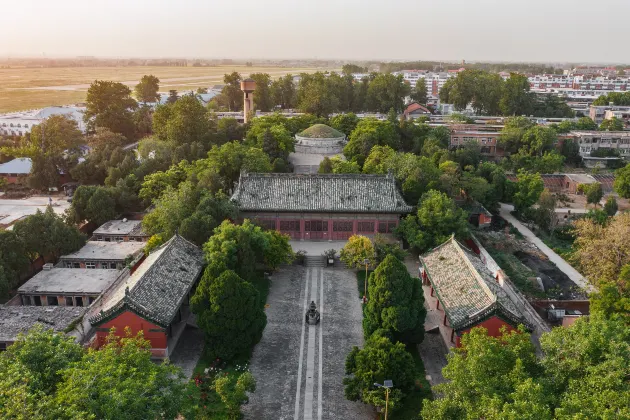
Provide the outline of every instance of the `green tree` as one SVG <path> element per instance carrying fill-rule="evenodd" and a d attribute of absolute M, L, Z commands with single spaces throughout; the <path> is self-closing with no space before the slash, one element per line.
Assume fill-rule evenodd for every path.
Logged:
<path fill-rule="evenodd" d="M 361 167 L 365 160 L 370 153 L 373 147 L 378 145 L 383 146 L 389 146 L 396 150 L 400 148 L 400 138 L 394 126 L 388 121 L 381 121 L 371 118 L 365 118 L 358 123 L 356 128 L 351 134 L 348 142 L 344 148 L 344 154 L 348 160 L 356 161 Z"/>
<path fill-rule="evenodd" d="M 322 174 L 326 174 L 333 173 L 333 164 L 331 159 L 327 156 L 325 156 L 319 164 L 318 173 Z"/>
<path fill-rule="evenodd" d="M 161 106 L 157 108 L 153 122 L 153 131 L 162 139 L 168 141 L 175 146 L 197 142 L 207 144 L 209 140 L 210 130 L 210 122 L 205 109 L 194 95 L 184 95 L 172 105 Z"/>
<path fill-rule="evenodd" d="M 197 316 L 198 324 L 206 336 L 206 351 L 209 356 L 228 360 L 251 349 L 262 337 L 262 332 L 266 324 L 266 317 L 257 290 L 248 282 L 239 277 L 234 271 L 228 270 L 215 277 L 211 270 L 207 270 L 204 275 L 192 299 L 192 310 Z"/>
<path fill-rule="evenodd" d="M 370 261 L 370 265 L 374 264 L 375 252 L 374 247 L 371 241 L 368 237 L 361 235 L 352 235 L 340 252 L 340 258 L 343 263 L 350 267 L 357 268 L 365 267 L 365 261 L 366 259 Z"/>
<path fill-rule="evenodd" d="M 20 237 L 18 237 L 14 231 L 0 230 L 0 297 L 6 297 L 10 289 L 18 285 L 21 273 L 28 267 L 29 261 L 27 254 L 27 250 L 24 243 Z"/>
<path fill-rule="evenodd" d="M 544 184 L 541 176 L 537 173 L 531 173 L 523 170 L 519 170 L 518 175 L 518 181 L 515 186 L 515 190 L 512 199 L 516 210 L 520 212 L 536 203 L 540 197 L 541 194 L 544 189 Z"/>
<path fill-rule="evenodd" d="M 586 193 L 587 203 L 592 204 L 598 205 L 602 198 L 603 194 L 602 188 L 600 183 L 595 183 L 588 185 Z"/>
<path fill-rule="evenodd" d="M 141 419 L 168 418 L 176 418 L 183 406 L 186 386 L 180 369 L 167 362 L 156 364 L 151 359 L 151 344 L 140 334 L 132 337 L 131 330 L 127 328 L 125 337 L 121 338 L 115 336 L 112 331 L 109 336 L 106 344 L 98 350 L 89 349 L 80 360 L 72 364 L 62 372 L 63 380 L 59 385 L 55 401 L 61 407 L 68 407 L 72 418 L 93 418 L 110 419 L 133 418 Z"/>
<path fill-rule="evenodd" d="M 168 185 L 160 197 L 154 201 L 154 208 L 144 218 L 142 223 L 144 231 L 151 235 L 160 234 L 167 240 L 179 229 L 183 221 L 191 216 L 194 212 L 200 201 L 200 191 L 190 182 L 182 182 L 177 188 Z"/>
<path fill-rule="evenodd" d="M 576 127 L 574 127 L 578 130 L 597 130 L 597 125 L 591 118 L 587 117 L 580 117 L 576 123 Z"/>
<path fill-rule="evenodd" d="M 607 199 L 604 206 L 604 210 L 609 216 L 613 216 L 617 213 L 618 209 L 618 205 L 616 200 L 614 196 L 610 195 Z"/>
<path fill-rule="evenodd" d="M 544 152 L 552 149 L 557 140 L 557 135 L 554 129 L 538 126 L 534 126 L 524 132 L 520 142 L 520 151 L 524 152 L 531 156 L 542 156 Z"/>
<path fill-rule="evenodd" d="M 501 131 L 501 134 L 498 141 L 500 145 L 510 153 L 516 153 L 520 148 L 522 139 L 526 131 L 535 126 L 534 124 L 529 118 L 523 117 L 512 117 L 507 119 L 504 127 Z"/>
<path fill-rule="evenodd" d="M 297 95 L 296 88 L 293 82 L 293 77 L 290 73 L 272 82 L 271 86 L 271 90 L 274 104 L 279 105 L 283 109 L 291 109 L 297 107 Z"/>
<path fill-rule="evenodd" d="M 399 342 L 394 344 L 386 336 L 379 334 L 373 334 L 367 341 L 363 349 L 354 346 L 346 358 L 345 373 L 352 376 L 344 378 L 344 394 L 347 399 L 353 401 L 360 401 L 378 407 L 385 407 L 385 390 L 375 387 L 374 383 L 381 383 L 385 380 L 392 380 L 395 385 L 389 396 L 389 408 L 394 410 L 403 397 L 413 390 L 415 375 L 414 362 L 410 353 L 406 351 L 404 344 Z"/>
<path fill-rule="evenodd" d="M 600 125 L 599 130 L 604 131 L 623 131 L 624 129 L 624 125 L 623 121 L 615 117 L 610 118 L 612 119 L 605 119 Z"/>
<path fill-rule="evenodd" d="M 412 246 L 421 251 L 429 249 L 446 241 L 451 235 L 462 236 L 467 233 L 468 226 L 466 213 L 461 209 L 456 206 L 455 202 L 442 192 L 432 190 L 422 195 L 419 202 L 417 214 L 410 215 L 403 219 L 398 229 L 398 234 L 403 238 Z"/>
<path fill-rule="evenodd" d="M 390 330 L 395 340 L 407 343 L 420 343 L 424 335 L 424 320 L 426 316 L 422 287 L 418 278 L 411 277 L 404 263 L 392 255 L 388 255 L 378 266 L 374 272 L 370 275 L 368 283 L 368 303 L 364 312 L 363 326 L 365 336 L 369 336 L 378 329 Z"/>
<path fill-rule="evenodd" d="M 243 95 L 240 84 L 242 80 L 241 75 L 237 72 L 232 72 L 232 73 L 224 75 L 224 86 L 220 95 L 224 98 L 228 111 L 238 111 L 242 110 L 243 104 Z"/>
<path fill-rule="evenodd" d="M 404 98 L 408 96 L 411 91 L 409 86 L 404 80 L 402 75 L 395 75 L 388 73 L 377 73 L 369 83 L 367 91 L 366 101 L 368 109 L 375 112 L 387 113 L 391 108 L 396 112 L 402 112 L 404 108 Z"/>
<path fill-rule="evenodd" d="M 97 80 L 90 85 L 90 87 L 87 92 L 86 101 L 86 109 L 84 113 L 84 121 L 89 132 L 95 132 L 95 127 L 104 127 L 115 133 L 119 133 L 123 135 L 128 139 L 133 139 L 135 130 L 132 111 L 137 107 L 137 103 L 131 96 L 131 91 L 128 87 L 121 83 L 109 81 L 101 81 Z"/>
<path fill-rule="evenodd" d="M 619 318 L 630 326 L 630 264 L 626 264 L 621 269 L 619 276 L 614 280 L 603 279 L 599 281 L 597 290 L 592 292 L 589 296 L 591 313 L 595 313 L 600 314 L 608 319 L 613 318 Z"/>
<path fill-rule="evenodd" d="M 247 392 L 254 392 L 256 388 L 256 382 L 254 376 L 249 372 L 243 372 L 237 377 L 230 375 L 217 378 L 214 383 L 215 390 L 228 410 L 230 419 L 239 419 L 241 415 L 240 406 L 248 400 Z"/>
<path fill-rule="evenodd" d="M 359 119 L 355 114 L 350 112 L 336 115 L 330 118 L 330 126 L 335 129 L 343 133 L 348 137 L 356 127 L 359 121 Z"/>
<path fill-rule="evenodd" d="M 211 272 L 216 276 L 226 269 L 235 271 L 239 276 L 248 281 L 254 278 L 256 269 L 262 267 L 274 270 L 282 264 L 290 262 L 293 257 L 292 249 L 288 242 L 288 236 L 269 230 L 264 230 L 247 219 L 240 225 L 236 225 L 227 220 L 223 221 L 215 230 L 214 234 L 203 247 Z"/>
<path fill-rule="evenodd" d="M 486 329 L 479 327 L 462 336 L 461 348 L 455 348 L 448 358 L 448 364 L 443 370 L 443 375 L 448 381 L 432 388 L 441 397 L 431 401 L 425 399 L 421 415 L 423 419 L 480 418 L 497 419 L 505 418 L 534 420 L 539 419 L 551 420 L 552 416 L 544 390 L 539 382 L 531 379 L 537 372 L 535 349 L 527 333 L 523 330 L 509 332 L 504 329 L 500 337 L 488 336 Z"/>
<path fill-rule="evenodd" d="M 147 202 L 152 202 L 161 196 L 168 186 L 175 188 L 186 179 L 190 165 L 187 161 L 183 161 L 175 165 L 171 166 L 167 171 L 158 171 L 144 177 L 143 183 L 138 195 L 143 200 Z"/>
<path fill-rule="evenodd" d="M 150 102 L 150 103 L 158 101 L 160 97 L 158 93 L 160 80 L 156 76 L 150 75 L 144 75 L 140 80 L 140 82 L 135 86 L 134 91 L 137 101 L 145 103 Z"/>
<path fill-rule="evenodd" d="M 55 260 L 62 255 L 68 254 L 79 250 L 85 243 L 85 237 L 76 227 L 67 225 L 60 216 L 54 213 L 52 207 L 48 206 L 45 212 L 38 211 L 33 215 L 27 217 L 19 221 L 14 224 L 13 230 L 18 237 L 22 241 L 27 252 L 33 260 L 40 256 L 44 257 L 48 256 L 52 256 Z"/>
<path fill-rule="evenodd" d="M 337 97 L 324 73 L 319 72 L 312 74 L 302 73 L 298 87 L 297 94 L 297 107 L 303 112 L 313 114 L 319 117 L 326 116 L 337 110 L 339 105 Z"/>
<path fill-rule="evenodd" d="M 77 122 L 72 118 L 63 114 L 58 115 L 53 115 L 47 118 L 39 124 L 33 126 L 29 136 L 24 136 L 20 147 L 14 149 L 10 149 L 10 154 L 14 156 L 35 158 L 36 157 L 44 157 L 48 159 L 54 159 L 54 163 L 63 160 L 64 153 L 72 155 L 75 160 L 79 145 L 84 144 L 84 142 L 82 134 L 78 127 Z"/>
<path fill-rule="evenodd" d="M 93 152 L 97 150 L 102 150 L 107 148 L 111 148 L 111 149 L 124 146 L 126 142 L 126 138 L 122 135 L 118 133 L 112 133 L 109 129 L 101 127 L 97 127 L 94 134 L 90 135 L 87 139 L 88 143 L 94 150 Z"/>
<path fill-rule="evenodd" d="M 337 155 L 331 158 L 325 157 L 320 164 L 318 171 L 318 173 L 352 174 L 351 173 L 357 174 L 362 172 L 359 166 L 356 162 L 350 162 L 346 160 L 342 157 Z"/>
<path fill-rule="evenodd" d="M 624 167 L 619 169 L 615 172 L 614 190 L 623 198 L 630 198 L 630 164 L 628 164 Z"/>
<path fill-rule="evenodd" d="M 428 100 L 427 87 L 425 78 L 421 78 L 417 80 L 416 85 L 412 91 L 410 95 L 411 99 L 416 102 L 420 104 L 426 105 Z"/>
<path fill-rule="evenodd" d="M 269 113 L 274 106 L 273 98 L 271 88 L 271 78 L 269 74 L 265 73 L 255 73 L 250 75 L 250 78 L 256 82 L 256 88 L 254 92 L 254 109 Z"/>
<path fill-rule="evenodd" d="M 530 85 L 527 76 L 516 73 L 511 73 L 510 76 L 505 83 L 502 96 L 499 103 L 499 106 L 503 115 L 509 116 L 524 115 L 529 115 L 531 110 L 533 100 L 530 90 Z"/>
<path fill-rule="evenodd" d="M 80 186 L 74 193 L 71 206 L 67 214 L 69 220 L 78 224 L 86 220 L 98 225 L 100 225 L 116 217 L 116 203 L 111 193 L 107 188 L 98 186 Z"/>

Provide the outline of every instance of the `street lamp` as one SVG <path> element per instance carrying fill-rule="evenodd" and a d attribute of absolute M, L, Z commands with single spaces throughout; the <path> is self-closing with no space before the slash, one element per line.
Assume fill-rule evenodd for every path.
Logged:
<path fill-rule="evenodd" d="M 370 260 L 367 258 L 365 258 L 363 262 L 365 265 L 365 270 L 364 289 L 363 303 L 367 302 L 367 289 L 368 269 L 368 265 L 370 264 Z"/>
<path fill-rule="evenodd" d="M 386 399 L 385 416 L 385 420 L 387 420 L 388 414 L 388 398 L 390 389 L 393 388 L 393 381 L 391 380 L 384 380 L 384 382 L 382 385 L 374 382 L 374 386 L 378 388 L 385 388 L 386 390 Z"/>

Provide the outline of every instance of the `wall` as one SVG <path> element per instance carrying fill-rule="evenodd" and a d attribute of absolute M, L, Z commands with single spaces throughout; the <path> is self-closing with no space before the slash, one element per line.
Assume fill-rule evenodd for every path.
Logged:
<path fill-rule="evenodd" d="M 474 327 L 482 327 L 487 329 L 488 335 L 493 337 L 497 337 L 501 336 L 501 328 L 505 326 L 509 332 L 516 329 L 500 318 L 496 316 L 493 316 L 480 323 L 475 325 Z M 471 328 L 464 330 L 455 338 L 456 347 L 460 347 L 461 343 L 461 334 L 464 334 L 470 332 Z"/>
<path fill-rule="evenodd" d="M 167 348 L 167 334 L 165 329 L 150 322 L 129 311 L 125 311 L 113 319 L 99 326 L 96 332 L 96 345 L 99 347 L 104 344 L 111 328 L 116 328 L 115 335 L 119 337 L 125 337 L 125 327 L 130 327 L 134 336 L 142 330 L 144 338 L 151 342 L 151 349 L 153 357 L 162 357 Z"/>

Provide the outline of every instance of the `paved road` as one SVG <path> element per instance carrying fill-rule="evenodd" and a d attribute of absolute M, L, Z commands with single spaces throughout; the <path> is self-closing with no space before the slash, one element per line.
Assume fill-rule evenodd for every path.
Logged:
<path fill-rule="evenodd" d="M 509 213 L 515 209 L 512 205 L 500 203 L 500 215 L 506 220 L 516 227 L 519 231 L 526 239 L 534 244 L 563 272 L 578 286 L 591 291 L 592 287 L 583 276 L 562 258 L 540 240 L 533 232 Z"/>
<path fill-rule="evenodd" d="M 45 211 L 49 203 L 48 196 L 33 196 L 25 199 L 4 199 L 0 198 L 0 224 L 8 225 L 25 216 L 35 214 L 37 210 Z M 62 214 L 71 205 L 67 201 L 65 196 L 55 195 L 57 196 L 52 196 L 53 210 L 58 214 Z"/>
<path fill-rule="evenodd" d="M 362 313 L 356 290 L 356 279 L 353 272 L 343 269 L 287 267 L 274 274 L 266 311 L 268 320 L 261 342 L 254 348 L 250 368 L 257 381 L 256 389 L 243 409 L 246 419 L 302 420 L 323 419 L 363 420 L 373 418 L 374 412 L 369 406 L 345 400 L 342 383 L 346 356 L 354 345 L 362 346 L 363 336 L 361 325 Z M 321 312 L 321 323 L 316 326 L 305 325 L 305 315 L 308 304 L 314 300 Z"/>

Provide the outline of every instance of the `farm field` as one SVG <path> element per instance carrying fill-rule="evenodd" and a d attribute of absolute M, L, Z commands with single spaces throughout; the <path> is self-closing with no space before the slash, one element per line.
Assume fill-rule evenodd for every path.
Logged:
<path fill-rule="evenodd" d="M 0 69 L 0 112 L 20 111 L 48 106 L 70 104 L 83 101 L 90 83 L 96 80 L 113 80 L 133 87 L 143 75 L 153 74 L 161 80 L 160 91 L 194 89 L 222 83 L 224 74 L 237 71 L 246 77 L 250 74 L 262 72 L 270 74 L 273 79 L 288 74 L 308 73 L 329 69 L 317 68 L 295 68 L 260 66 L 229 65 L 212 67 L 170 67 L 166 66 L 108 67 L 31 68 L 14 68 Z"/>

